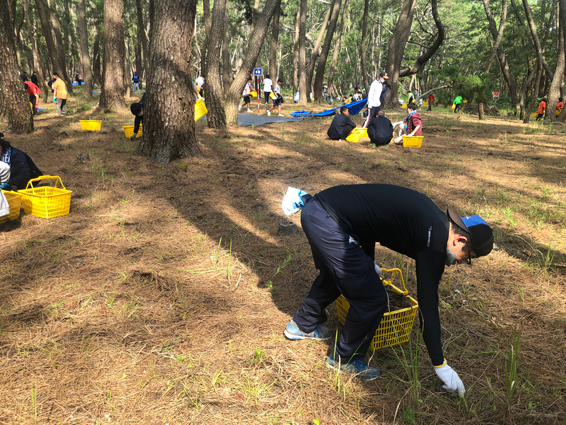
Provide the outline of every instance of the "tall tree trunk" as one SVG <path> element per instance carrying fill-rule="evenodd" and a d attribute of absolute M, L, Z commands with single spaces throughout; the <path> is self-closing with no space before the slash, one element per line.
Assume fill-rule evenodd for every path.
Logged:
<path fill-rule="evenodd" d="M 566 55 L 566 0 L 558 0 L 559 4 L 559 12 L 560 26 L 562 30 L 563 40 L 563 49 Z M 558 121 L 563 122 L 566 120 L 566 108 L 563 108 L 562 111 L 558 117 Z M 562 84 L 561 89 L 563 93 L 562 98 L 566 97 L 564 94 L 565 90 L 564 84 L 563 86 Z"/>
<path fill-rule="evenodd" d="M 518 113 L 520 109 L 518 92 L 516 80 L 509 70 L 509 66 L 504 49 L 500 44 L 497 49 L 497 55 L 501 71 L 508 87 L 511 100 L 512 106 Z M 497 40 L 498 32 L 495 20 L 490 7 L 490 0 L 482 0 L 488 21 L 488 27 L 494 41 Z"/>
<path fill-rule="evenodd" d="M 102 87 L 99 106 L 105 112 L 115 112 L 126 107 L 124 97 L 124 66 L 125 56 L 124 33 L 123 15 L 124 13 L 123 0 L 105 0 L 104 5 L 104 53 L 102 77 Z"/>
<path fill-rule="evenodd" d="M 67 69 L 74 69 L 73 64 L 73 48 L 74 44 L 73 39 L 75 39 L 74 35 L 74 31 L 73 16 L 70 6 L 70 0 L 64 0 L 65 18 L 67 27 L 67 31 L 66 46 L 65 51 L 68 57 L 67 60 Z"/>
<path fill-rule="evenodd" d="M 47 84 L 43 70 L 43 61 L 38 51 L 37 42 L 37 32 L 35 20 L 29 9 L 29 0 L 21 0 L 24 8 L 24 12 L 27 18 L 28 30 L 28 42 L 31 47 L 31 53 L 32 71 L 36 72 L 41 90 L 44 98 L 44 102 L 47 102 L 49 88 Z"/>
<path fill-rule="evenodd" d="M 316 102 L 322 102 L 322 95 L 324 75 L 327 60 L 332 41 L 336 28 L 336 26 L 339 15 L 341 4 L 341 0 L 334 0 L 332 8 L 332 12 L 321 53 L 319 58 L 314 85 L 314 97 Z"/>
<path fill-rule="evenodd" d="M 536 107 L 539 94 L 541 80 L 543 72 L 543 66 L 541 62 L 537 59 L 536 66 L 537 71 L 536 75 L 536 79 L 534 89 L 531 95 L 532 95 L 531 101 L 526 111 L 525 115 L 523 119 L 523 123 L 529 123 L 531 116 L 531 111 Z"/>
<path fill-rule="evenodd" d="M 556 67 L 548 95 L 547 110 L 546 119 L 552 122 L 556 122 L 556 114 L 555 116 L 556 105 L 560 96 L 560 90 L 564 80 L 565 62 L 564 35 L 565 33 L 564 28 L 561 24 L 558 29 L 558 47 Z M 559 14 L 563 12 L 560 10 Z"/>
<path fill-rule="evenodd" d="M 55 43 L 57 59 L 61 65 L 63 73 L 59 76 L 65 81 L 69 94 L 73 92 L 72 82 L 70 78 L 68 73 L 66 64 L 65 51 L 63 41 L 62 34 L 59 22 L 55 8 L 55 0 L 47 0 L 48 4 L 48 9 L 49 17 L 51 21 L 52 31 L 54 35 L 54 39 Z"/>
<path fill-rule="evenodd" d="M 227 93 L 232 82 L 232 69 L 230 57 L 230 43 L 231 39 L 230 34 L 230 30 L 229 9 L 227 4 L 225 9 L 224 26 L 224 31 L 222 47 L 223 63 L 223 79 L 222 77 L 223 86 L 224 98 Z"/>
<path fill-rule="evenodd" d="M 366 93 L 369 93 L 369 82 L 366 63 L 366 51 L 367 29 L 367 24 L 369 12 L 369 0 L 364 0 L 364 10 L 362 20 L 362 27 L 361 50 L 361 57 L 362 79 L 362 83 L 365 89 Z"/>
<path fill-rule="evenodd" d="M 299 100 L 298 104 L 302 106 L 307 105 L 309 94 L 307 90 L 306 61 L 306 17 L 308 4 L 308 0 L 300 0 L 299 40 L 299 66 L 298 70 L 299 78 Z"/>
<path fill-rule="evenodd" d="M 6 0 L 0 0 L 0 40 L 2 40 L 3 45 L 0 51 L 0 75 L 2 75 L 1 97 L 3 104 L 3 109 L 8 115 L 9 125 L 9 129 L 13 132 L 18 134 L 32 132 L 34 127 L 33 118 L 29 105 L 29 101 L 23 87 L 20 77 L 20 73 L 16 62 L 14 33 L 8 5 Z"/>
<path fill-rule="evenodd" d="M 155 26 L 155 5 L 154 0 L 149 0 L 149 30 L 148 32 L 149 38 L 148 55 L 151 48 L 151 41 L 153 37 L 152 33 Z M 148 62 L 149 64 L 149 59 Z"/>
<path fill-rule="evenodd" d="M 86 14 L 85 0 L 78 0 L 79 30 L 80 61 L 82 70 L 82 75 L 84 82 L 84 98 L 89 100 L 92 96 L 93 79 L 88 48 L 88 38 Z"/>
<path fill-rule="evenodd" d="M 486 65 L 484 73 L 488 73 L 495 58 L 503 35 L 504 27 L 506 20 L 506 16 L 507 12 L 508 4 L 507 0 L 503 0 L 502 5 L 502 9 L 498 33 L 494 41 L 492 52 L 490 56 Z"/>
<path fill-rule="evenodd" d="M 295 94 L 298 90 L 298 74 L 299 52 L 299 34 L 300 12 L 300 8 L 298 6 L 296 19 L 295 24 L 294 44 L 293 57 L 293 99 Z"/>
<path fill-rule="evenodd" d="M 132 81 L 129 77 L 133 74 L 129 65 L 127 58 L 130 57 L 128 45 L 124 39 L 124 50 L 123 73 L 123 85 L 125 97 L 129 98 L 131 95 Z"/>
<path fill-rule="evenodd" d="M 399 107 L 398 100 L 398 90 L 401 65 L 406 45 L 409 37 L 413 19 L 416 0 L 404 0 L 391 40 L 388 53 L 386 68 L 391 86 L 391 90 L 387 91 L 385 102 L 385 107 L 390 108 L 395 108 Z"/>
<path fill-rule="evenodd" d="M 233 82 L 228 92 L 225 107 L 226 116 L 228 124 L 237 124 L 238 112 L 237 108 L 239 100 L 247 79 L 252 72 L 254 66 L 260 53 L 271 18 L 278 4 L 280 4 L 280 0 L 267 0 L 262 11 L 258 16 L 254 30 L 249 37 L 248 45 L 243 63 L 235 77 Z"/>
<path fill-rule="evenodd" d="M 334 88 L 333 83 L 335 70 L 337 65 L 338 57 L 340 51 L 341 41 L 346 19 L 347 19 L 347 13 L 349 4 L 349 0 L 345 0 L 339 30 L 337 35 L 337 39 L 333 49 L 333 54 L 329 73 L 328 82 L 328 92 L 332 95 L 334 95 Z"/>
<path fill-rule="evenodd" d="M 222 97 L 223 93 L 220 75 L 220 62 L 222 42 L 225 31 L 226 0 L 215 0 L 212 13 L 213 15 L 212 19 L 211 36 L 208 44 L 206 61 L 207 67 L 207 81 L 205 93 L 206 104 L 208 109 L 207 122 L 209 128 L 215 128 L 224 129 L 226 126 L 226 119 L 224 110 L 222 104 Z"/>
<path fill-rule="evenodd" d="M 161 164 L 166 164 L 177 158 L 202 155 L 198 147 L 195 131 L 194 112 L 195 97 L 192 88 L 192 74 L 187 71 L 192 69 L 192 50 L 196 9 L 196 0 L 162 0 L 155 3 L 155 23 L 152 32 L 150 54 L 150 62 L 146 88 L 147 95 L 144 110 L 144 128 L 142 138 L 136 152 L 141 155 L 149 157 Z"/>
<path fill-rule="evenodd" d="M 44 0 L 35 0 L 36 5 L 43 33 L 47 47 L 53 66 L 53 72 L 57 72 L 62 79 L 67 74 L 64 59 L 61 62 L 61 56 L 58 52 L 55 43 L 48 14 Z"/>
<path fill-rule="evenodd" d="M 281 10 L 280 3 L 274 12 L 272 22 L 272 31 L 270 44 L 269 59 L 269 75 L 272 80 L 277 81 L 278 76 L 277 73 L 277 52 L 278 48 L 279 28 L 279 23 Z"/>
<path fill-rule="evenodd" d="M 102 30 L 98 29 L 95 38 L 93 46 L 93 85 L 97 85 L 102 86 L 101 58 L 102 52 L 100 41 L 101 39 L 101 31 Z"/>
<path fill-rule="evenodd" d="M 143 17 L 143 9 L 142 0 L 136 0 L 137 22 L 138 44 L 141 39 L 142 51 L 142 56 L 143 56 L 141 69 L 138 69 L 138 73 L 142 78 L 145 78 L 145 72 L 147 68 L 148 60 L 148 41 L 145 29 Z"/>
<path fill-rule="evenodd" d="M 210 44 L 211 32 L 212 24 L 210 8 L 210 0 L 203 0 L 203 12 L 205 32 L 205 40 L 204 45 L 202 49 L 201 56 L 201 60 L 200 67 L 201 71 L 200 75 L 204 77 L 207 83 L 208 83 L 207 65 L 206 61 L 208 48 Z"/>
<path fill-rule="evenodd" d="M 333 8 L 331 3 L 326 14 L 323 22 L 320 29 L 319 34 L 314 44 L 310 60 L 308 73 L 307 76 L 307 88 L 309 92 L 313 91 L 312 83 L 316 66 L 317 60 L 321 52 L 321 46 L 331 15 Z"/>

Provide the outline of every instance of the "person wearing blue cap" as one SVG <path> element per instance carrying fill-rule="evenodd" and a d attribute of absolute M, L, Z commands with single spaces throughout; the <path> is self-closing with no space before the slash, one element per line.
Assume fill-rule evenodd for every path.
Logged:
<path fill-rule="evenodd" d="M 414 259 L 416 263 L 417 290 L 423 337 L 436 373 L 443 382 L 443 388 L 453 395 L 465 396 L 465 387 L 458 375 L 445 361 L 441 341 L 438 302 L 438 286 L 446 266 L 457 264 L 471 263 L 472 259 L 488 255 L 493 247 L 493 232 L 489 225 L 477 215 L 461 217 L 451 210 L 444 213 L 427 196 L 407 188 L 383 184 L 337 186 L 324 190 L 313 197 L 298 189 L 289 188 L 282 205 L 284 213 L 289 215 L 302 209 L 301 223 L 312 250 L 315 266 L 320 272 L 302 305 L 284 331 L 285 336 L 292 340 L 324 340 L 333 337 L 334 333 L 322 325 L 328 319 L 324 310 L 342 294 L 351 305 L 341 334 L 326 360 L 327 367 L 349 373 L 366 380 L 377 379 L 381 373 L 379 368 L 368 364 L 364 359 L 376 330 L 386 312 L 388 301 L 375 261 L 375 242 Z"/>

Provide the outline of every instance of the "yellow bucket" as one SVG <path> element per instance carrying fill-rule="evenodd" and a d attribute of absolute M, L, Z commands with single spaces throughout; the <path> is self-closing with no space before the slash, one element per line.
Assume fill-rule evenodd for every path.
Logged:
<path fill-rule="evenodd" d="M 538 113 L 536 112 L 534 112 L 531 114 L 532 118 L 537 118 L 538 117 Z"/>
<path fill-rule="evenodd" d="M 422 107 L 423 106 L 424 107 L 428 107 L 428 101 L 423 101 Z"/>
<path fill-rule="evenodd" d="M 418 307 L 418 303 L 413 297 L 406 296 L 411 306 L 395 311 L 386 312 L 372 340 L 370 348 L 376 350 L 401 344 L 408 341 Z M 381 269 L 385 273 L 392 273 L 390 280 L 382 280 L 383 286 L 390 286 L 393 291 L 399 294 L 408 295 L 405 285 L 402 273 L 400 269 Z M 344 325 L 350 305 L 344 297 L 340 296 L 336 301 L 338 317 L 341 323 Z M 403 291 L 391 283 L 397 273 L 400 275 L 401 280 L 403 287 Z"/>
<path fill-rule="evenodd" d="M 123 130 L 126 138 L 130 138 L 133 136 L 134 126 L 123 126 Z M 142 136 L 143 130 L 141 123 L 136 137 L 137 138 L 138 138 Z"/>
<path fill-rule="evenodd" d="M 402 106 L 403 108 L 407 108 L 407 103 L 403 103 Z"/>
<path fill-rule="evenodd" d="M 70 204 L 72 191 L 66 189 L 62 183 L 60 177 L 56 176 L 50 176 L 44 175 L 29 181 L 26 189 L 18 191 L 22 196 L 22 203 L 26 214 L 42 218 L 51 218 L 68 214 L 70 210 Z M 42 187 L 34 188 L 32 183 L 44 179 L 55 179 L 59 183 L 62 188 L 54 187 Z"/>
<path fill-rule="evenodd" d="M 355 143 L 359 142 L 359 139 L 365 137 L 367 138 L 368 136 L 367 132 L 367 128 L 354 128 L 351 132 L 346 139 L 347 141 Z"/>
<path fill-rule="evenodd" d="M 20 216 L 21 200 L 22 195 L 18 192 L 6 191 L 2 190 L 3 194 L 4 194 L 9 205 L 9 214 L 4 216 L 0 217 L 0 223 L 4 223 L 16 219 Z"/>
<path fill-rule="evenodd" d="M 420 148 L 422 145 L 423 136 L 403 136 L 403 147 L 414 148 Z"/>
<path fill-rule="evenodd" d="M 196 101 L 195 106 L 195 121 L 197 121 L 205 115 L 208 113 L 207 109 L 202 98 L 201 98 Z"/>
<path fill-rule="evenodd" d="M 101 129 L 101 120 L 80 120 L 81 127 L 83 130 L 94 131 L 100 131 Z"/>

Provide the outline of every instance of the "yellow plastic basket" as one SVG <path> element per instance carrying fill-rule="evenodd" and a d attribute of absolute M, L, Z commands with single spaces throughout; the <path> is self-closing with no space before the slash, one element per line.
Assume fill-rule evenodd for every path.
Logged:
<path fill-rule="evenodd" d="M 80 122 L 82 130 L 95 131 L 100 131 L 101 129 L 101 120 L 80 120 Z"/>
<path fill-rule="evenodd" d="M 130 138 L 133 136 L 134 126 L 123 126 L 123 130 L 126 138 Z M 143 129 L 141 123 L 136 137 L 137 138 L 141 137 L 143 133 Z"/>
<path fill-rule="evenodd" d="M 0 217 L 0 223 L 4 223 L 19 218 L 20 214 L 21 204 L 21 199 L 22 195 L 20 193 L 2 190 L 8 202 L 9 206 L 9 214 L 5 216 Z"/>
<path fill-rule="evenodd" d="M 201 98 L 196 101 L 195 106 L 195 121 L 197 121 L 205 115 L 208 113 L 207 109 L 202 98 Z"/>
<path fill-rule="evenodd" d="M 42 218 L 50 218 L 67 215 L 70 210 L 70 204 L 72 191 L 66 190 L 59 176 L 41 176 L 30 181 L 24 190 L 20 190 L 19 193 L 22 194 L 22 203 L 26 214 Z M 57 182 L 55 187 L 42 187 L 34 188 L 31 183 L 46 179 L 53 179 Z M 56 187 L 58 181 L 62 188 Z"/>
<path fill-rule="evenodd" d="M 347 141 L 355 143 L 359 142 L 360 137 L 361 138 L 367 138 L 368 136 L 367 132 L 367 128 L 354 128 L 351 132 L 346 139 Z"/>
<path fill-rule="evenodd" d="M 404 343 L 408 341 L 413 326 L 416 313 L 418 309 L 418 303 L 413 297 L 406 296 L 412 307 L 404 308 L 396 311 L 386 312 L 371 342 L 370 349 L 375 350 L 390 347 Z M 390 286 L 393 291 L 399 294 L 408 295 L 405 285 L 402 273 L 400 269 L 381 269 L 385 273 L 392 273 L 390 280 L 382 280 L 384 286 Z M 341 323 L 344 325 L 350 305 L 344 297 L 340 296 L 336 301 L 338 317 Z M 392 282 L 396 274 L 399 274 L 403 286 L 402 290 L 393 285 Z"/>
<path fill-rule="evenodd" d="M 422 145 L 423 136 L 403 136 L 403 147 L 414 148 L 420 148 Z"/>
<path fill-rule="evenodd" d="M 428 107 L 428 101 L 423 101 L 422 107 L 423 106 L 424 107 Z"/>
<path fill-rule="evenodd" d="M 407 108 L 408 107 L 407 103 L 403 103 L 402 106 L 402 108 Z"/>

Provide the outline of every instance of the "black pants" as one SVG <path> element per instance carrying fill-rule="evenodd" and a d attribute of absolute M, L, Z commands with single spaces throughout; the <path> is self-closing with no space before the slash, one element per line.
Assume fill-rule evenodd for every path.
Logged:
<path fill-rule="evenodd" d="M 428 109 L 428 111 L 432 111 L 432 102 L 429 102 L 428 107 L 427 111 Z"/>
<path fill-rule="evenodd" d="M 266 106 L 268 104 L 270 100 L 270 96 L 271 92 L 265 92 L 264 90 L 264 98 Z"/>
<path fill-rule="evenodd" d="M 346 364 L 354 359 L 364 357 L 385 312 L 387 304 L 387 294 L 375 270 L 373 261 L 362 249 L 327 213 L 317 200 L 313 199 L 304 206 L 301 216 L 301 223 L 310 244 L 316 268 L 320 271 L 300 309 L 296 313 L 293 320 L 303 332 L 311 332 L 327 320 L 325 309 L 342 294 L 351 303 L 343 330 L 337 343 L 332 347 L 330 356 Z"/>
<path fill-rule="evenodd" d="M 537 115 L 536 121 L 538 121 L 545 115 L 543 114 L 538 114 L 538 117 Z"/>
<path fill-rule="evenodd" d="M 33 113 L 35 116 L 37 113 L 36 104 L 36 100 L 37 100 L 35 95 L 29 95 L 29 100 L 32 105 Z"/>
<path fill-rule="evenodd" d="M 462 106 L 462 104 L 456 104 L 456 109 L 455 107 L 454 113 L 458 113 L 460 110 Z"/>
<path fill-rule="evenodd" d="M 391 138 L 387 139 L 375 139 L 370 137 L 370 143 L 372 143 L 376 145 L 376 146 L 380 146 L 389 144 L 391 142 Z"/>

